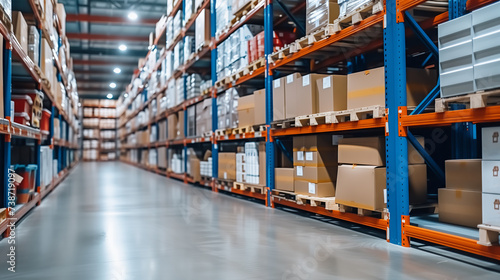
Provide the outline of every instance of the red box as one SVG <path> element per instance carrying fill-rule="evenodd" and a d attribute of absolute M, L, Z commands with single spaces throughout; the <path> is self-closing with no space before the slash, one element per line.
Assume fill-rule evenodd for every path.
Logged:
<path fill-rule="evenodd" d="M 297 39 L 295 33 L 291 32 L 280 31 L 277 31 L 273 32 L 273 44 L 275 52 L 278 48 L 284 47 L 284 46 L 293 42 Z"/>
<path fill-rule="evenodd" d="M 49 110 L 45 109 L 42 112 L 41 124 L 40 125 L 40 130 L 49 132 L 50 124 L 51 113 Z"/>
<path fill-rule="evenodd" d="M 264 57 L 265 53 L 265 40 L 264 31 L 256 35 L 257 45 L 257 59 Z"/>
<path fill-rule="evenodd" d="M 253 38 L 247 41 L 248 51 L 247 55 L 248 59 L 248 64 L 251 64 L 254 60 L 255 62 L 255 53 L 256 55 L 255 48 L 255 38 Z"/>
<path fill-rule="evenodd" d="M 29 115 L 31 115 L 33 102 L 30 96 L 28 95 L 12 95 L 11 99 L 14 103 L 14 112 L 17 113 L 23 113 L 23 112 Z"/>
<path fill-rule="evenodd" d="M 22 112 L 20 113 L 15 113 L 14 116 L 14 122 L 20 124 L 24 125 L 29 126 L 31 125 L 30 121 L 30 117 L 26 112 Z"/>

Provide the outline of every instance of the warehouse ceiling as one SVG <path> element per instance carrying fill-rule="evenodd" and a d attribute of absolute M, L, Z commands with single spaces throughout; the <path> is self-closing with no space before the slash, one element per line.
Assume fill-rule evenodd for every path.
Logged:
<path fill-rule="evenodd" d="M 74 70 L 76 77 L 80 96 L 84 98 L 104 98 L 108 93 L 112 93 L 115 98 L 123 91 L 130 82 L 131 77 L 138 64 L 138 59 L 146 56 L 148 49 L 148 37 L 150 32 L 154 32 L 155 24 L 166 11 L 166 0 L 58 0 L 65 5 L 67 17 L 66 33 L 71 45 L 71 53 L 74 63 Z M 132 12 L 137 13 L 137 19 L 133 20 L 127 16 Z M 125 52 L 119 49 L 121 44 L 126 46 Z M 115 68 L 120 68 L 121 72 L 118 74 L 114 73 Z M 116 83 L 116 88 L 111 88 L 109 83 Z"/>

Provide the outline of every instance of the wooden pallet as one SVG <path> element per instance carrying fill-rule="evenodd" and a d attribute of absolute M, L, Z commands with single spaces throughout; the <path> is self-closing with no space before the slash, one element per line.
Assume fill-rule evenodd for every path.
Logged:
<path fill-rule="evenodd" d="M 376 216 L 382 219 L 387 220 L 389 219 L 389 212 L 387 208 L 386 208 L 379 210 L 371 210 L 360 208 L 353 207 L 339 204 L 339 211 L 343 213 L 356 213 L 360 216 Z"/>
<path fill-rule="evenodd" d="M 349 13 L 335 20 L 329 31 L 333 34 L 340 32 L 342 29 L 352 25 L 355 25 L 359 23 L 364 19 L 370 16 L 378 13 L 384 10 L 383 2 L 374 0 L 371 2 L 366 3 L 357 9 L 352 11 Z"/>
<path fill-rule="evenodd" d="M 442 112 L 450 110 L 449 106 L 452 104 L 465 104 L 469 108 L 474 109 L 479 108 L 483 108 L 490 105 L 496 105 L 500 104 L 500 89 L 494 89 L 496 90 L 484 91 L 479 92 L 461 96 L 442 98 L 437 98 L 435 101 L 435 112 Z"/>
<path fill-rule="evenodd" d="M 254 125 L 252 126 L 255 133 L 256 132 L 262 132 L 266 131 L 266 126 L 265 124 L 261 124 L 259 125 Z"/>
<path fill-rule="evenodd" d="M 480 224 L 479 226 L 478 224 L 479 232 L 479 240 L 477 244 L 485 246 L 489 246 L 498 245 L 499 241 L 500 227 L 482 224 Z"/>
<path fill-rule="evenodd" d="M 243 69 L 243 74 L 242 76 L 250 74 L 260 68 L 265 67 L 265 59 L 266 58 L 262 57 L 253 62 Z"/>
<path fill-rule="evenodd" d="M 346 110 L 342 111 L 337 111 L 331 114 L 327 115 L 326 123 L 339 123 L 349 121 L 357 121 L 363 119 L 381 118 L 385 116 L 385 106 L 375 105 L 377 106 L 372 106 L 353 109 Z"/>
<path fill-rule="evenodd" d="M 326 198 L 312 197 L 310 196 L 297 194 L 296 196 L 296 200 L 297 204 L 302 205 L 308 205 L 316 207 L 322 207 L 326 209 L 327 210 L 334 210 L 338 211 L 339 209 L 339 205 L 335 203 L 335 197 L 324 197 Z"/>
<path fill-rule="evenodd" d="M 260 1 L 264 1 L 262 0 L 254 0 L 252 1 L 251 1 L 246 4 L 237 11 L 234 14 L 234 18 L 231 20 L 230 25 L 231 26 L 235 25 L 237 23 L 241 20 L 245 18 L 246 15 L 250 12 L 258 5 Z"/>
<path fill-rule="evenodd" d="M 288 200 L 296 202 L 296 196 L 298 195 L 293 192 L 278 190 L 274 189 L 276 190 L 272 190 L 272 195 L 279 198 Z"/>
<path fill-rule="evenodd" d="M 295 118 L 288 118 L 290 119 L 286 119 L 272 122 L 271 124 L 271 128 L 276 129 L 281 129 L 293 127 L 295 126 Z"/>
<path fill-rule="evenodd" d="M 236 128 L 232 130 L 232 134 L 234 135 L 246 133 L 255 132 L 255 131 L 251 125 L 247 126 Z"/>
<path fill-rule="evenodd" d="M 309 115 L 295 117 L 295 127 L 313 126 L 326 123 L 327 116 L 334 112 L 327 112 L 325 113 L 321 113 Z"/>
<path fill-rule="evenodd" d="M 264 194 L 266 193 L 266 187 L 261 185 L 256 185 L 238 182 L 234 182 L 233 184 L 233 188 L 238 189 L 244 191 L 249 191 L 253 193 L 257 193 Z"/>
<path fill-rule="evenodd" d="M 212 136 L 212 132 L 211 131 L 206 131 L 208 132 L 204 132 L 202 135 L 203 138 L 211 137 Z"/>
<path fill-rule="evenodd" d="M 278 61 L 287 57 L 291 52 L 290 50 L 293 43 L 291 44 L 287 44 L 283 46 L 284 47 L 278 49 L 269 56 L 269 63 L 274 63 Z"/>
<path fill-rule="evenodd" d="M 217 136 L 221 136 L 230 135 L 232 133 L 232 129 L 218 129 L 215 131 L 215 135 Z"/>

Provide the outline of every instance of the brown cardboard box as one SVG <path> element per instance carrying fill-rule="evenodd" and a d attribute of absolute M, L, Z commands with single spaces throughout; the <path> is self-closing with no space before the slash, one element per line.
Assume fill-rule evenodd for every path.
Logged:
<path fill-rule="evenodd" d="M 46 79 L 47 79 L 51 82 L 52 82 L 52 78 L 53 60 L 52 51 L 48 42 L 45 38 L 42 38 L 41 42 L 42 46 L 41 57 L 41 70 L 44 74 Z"/>
<path fill-rule="evenodd" d="M 189 162 L 190 166 L 190 174 L 189 174 L 193 179 L 194 182 L 199 182 L 201 181 L 200 166 L 200 161 L 197 157 L 193 155 L 194 156 L 190 156 Z"/>
<path fill-rule="evenodd" d="M 318 183 L 318 184 L 310 182 L 299 180 L 295 180 L 294 185 L 295 193 L 300 194 L 307 195 L 315 197 L 334 197 L 336 192 L 334 184 L 332 182 Z"/>
<path fill-rule="evenodd" d="M 267 123 L 266 122 L 265 99 L 265 89 L 260 89 L 262 90 L 255 91 L 254 94 L 254 102 L 255 108 L 254 119 L 253 124 L 258 125 Z"/>
<path fill-rule="evenodd" d="M 382 137 L 357 137 L 355 138 L 344 138 L 339 141 L 338 152 L 338 162 L 344 164 L 362 164 L 376 166 L 385 166 L 385 139 Z"/>
<path fill-rule="evenodd" d="M 275 188 L 279 190 L 294 192 L 294 169 L 292 168 L 275 168 Z"/>
<path fill-rule="evenodd" d="M 254 124 L 255 114 L 254 115 L 255 109 L 254 96 L 253 94 L 242 97 L 241 96 L 238 100 L 238 105 L 237 109 L 239 125 L 237 126 L 242 127 L 252 125 Z"/>
<path fill-rule="evenodd" d="M 386 204 L 384 200 L 384 191 L 386 188 L 386 167 L 351 165 L 342 165 L 338 167 L 338 172 L 336 188 L 336 203 L 348 206 L 371 210 L 380 210 L 386 207 Z"/>
<path fill-rule="evenodd" d="M 305 162 L 304 152 L 305 148 L 305 142 L 306 136 L 294 136 L 293 139 L 293 162 L 294 166 L 303 166 Z"/>
<path fill-rule="evenodd" d="M 467 160 L 449 160 L 445 161 L 446 189 L 459 189 L 475 191 L 482 192 L 482 164 L 481 159 L 469 159 Z"/>
<path fill-rule="evenodd" d="M 337 145 L 334 145 L 333 136 L 328 134 L 318 134 L 316 135 L 308 135 L 304 136 L 304 150 L 307 151 L 324 151 L 337 150 Z"/>
<path fill-rule="evenodd" d="M 307 166 L 303 168 L 303 177 L 306 181 L 314 183 L 318 183 L 331 182 L 336 183 L 337 175 L 337 166 L 319 167 L 309 167 Z"/>
<path fill-rule="evenodd" d="M 347 80 L 347 108 L 352 109 L 376 105 L 385 106 L 385 72 L 384 67 L 377 68 L 351 74 L 348 75 Z M 407 68 L 407 106 L 417 106 L 426 96 L 435 85 L 437 77 L 435 70 L 421 69 Z"/>
<path fill-rule="evenodd" d="M 167 129 L 168 129 L 167 138 L 168 140 L 172 140 L 176 138 L 177 136 L 177 125 L 178 121 L 176 113 L 171 115 L 168 115 L 167 122 L 168 120 Z"/>
<path fill-rule="evenodd" d="M 294 109 L 294 116 L 300 116 L 318 113 L 318 95 L 317 80 L 321 80 L 329 75 L 315 74 L 309 74 L 302 77 L 298 86 L 295 90 L 296 97 L 292 105 Z"/>
<path fill-rule="evenodd" d="M 304 159 L 305 159 L 303 164 L 304 166 L 313 167 L 322 167 L 326 166 L 330 167 L 334 167 L 338 166 L 338 155 L 337 146 L 334 147 L 336 148 L 332 150 L 317 152 L 319 151 L 311 152 L 307 152 L 307 150 L 304 154 Z"/>
<path fill-rule="evenodd" d="M 266 145 L 265 143 L 261 143 L 260 145 L 259 143 L 259 184 L 264 186 L 267 185 L 266 180 Z"/>
<path fill-rule="evenodd" d="M 301 100 L 299 96 L 299 92 L 298 92 L 302 85 L 301 76 L 299 73 L 289 74 L 285 79 L 285 118 L 290 118 L 298 116 L 296 109 L 300 103 L 296 101 Z"/>
<path fill-rule="evenodd" d="M 28 26 L 21 12 L 17 11 L 12 11 L 12 22 L 14 26 L 14 34 L 17 40 L 22 48 L 27 55 L 28 53 Z"/>
<path fill-rule="evenodd" d="M 318 113 L 324 112 L 335 111 L 347 110 L 347 76 L 343 75 L 330 75 L 316 80 L 316 84 L 318 91 Z"/>
<path fill-rule="evenodd" d="M 178 112 L 177 133 L 177 139 L 181 139 L 185 137 L 184 128 L 184 111 L 180 111 Z"/>
<path fill-rule="evenodd" d="M 158 168 L 167 168 L 167 148 L 165 147 L 160 147 L 157 149 L 158 155 Z"/>
<path fill-rule="evenodd" d="M 482 193 L 478 191 L 463 190 L 442 188 L 438 190 L 438 199 L 439 221 L 449 223 L 476 228 L 478 224 L 482 224 Z"/>
<path fill-rule="evenodd" d="M 418 164 L 414 165 L 408 165 L 409 183 L 409 200 L 411 205 L 423 204 L 427 202 L 427 166 L 424 164 Z"/>
<path fill-rule="evenodd" d="M 219 164 L 218 177 L 221 179 L 232 180 L 236 180 L 236 153 L 224 152 L 220 153 L 219 154 Z"/>
<path fill-rule="evenodd" d="M 273 81 L 273 121 L 285 119 L 286 117 L 286 110 L 285 106 L 286 102 L 285 97 L 285 89 L 286 77 L 284 78 L 277 79 Z"/>

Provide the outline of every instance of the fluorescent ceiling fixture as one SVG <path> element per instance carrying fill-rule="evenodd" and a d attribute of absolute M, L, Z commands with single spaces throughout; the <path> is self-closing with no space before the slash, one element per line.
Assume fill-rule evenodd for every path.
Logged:
<path fill-rule="evenodd" d="M 119 47 L 119 50 L 122 51 L 126 51 L 127 50 L 127 46 L 123 44 L 122 43 Z"/>
<path fill-rule="evenodd" d="M 131 20 L 137 20 L 138 16 L 135 12 L 129 12 L 128 14 L 128 18 Z"/>
<path fill-rule="evenodd" d="M 112 99 L 113 97 L 114 96 L 110 93 L 108 93 L 106 97 L 109 99 Z"/>
<path fill-rule="evenodd" d="M 109 85 L 110 88 L 116 88 L 117 85 L 115 84 L 117 83 L 111 82 Z"/>
<path fill-rule="evenodd" d="M 117 67 L 115 68 L 114 68 L 113 72 L 117 74 L 120 74 L 121 73 L 121 69 Z"/>

